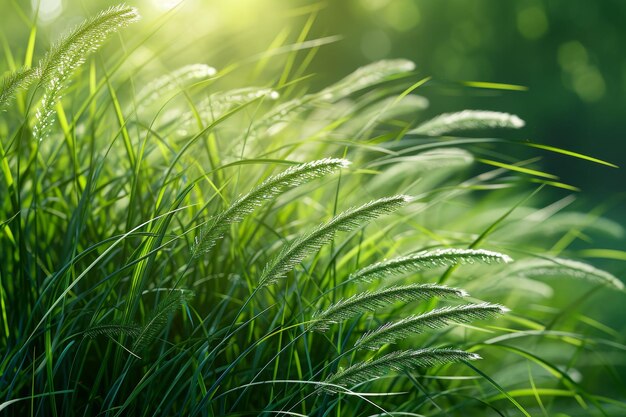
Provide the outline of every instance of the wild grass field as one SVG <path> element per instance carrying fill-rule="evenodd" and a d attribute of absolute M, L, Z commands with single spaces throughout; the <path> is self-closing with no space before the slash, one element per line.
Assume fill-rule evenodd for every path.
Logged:
<path fill-rule="evenodd" d="M 624 294 L 623 276 L 596 264 L 598 256 L 624 261 L 622 225 L 603 216 L 611 202 L 599 201 L 592 211 L 572 211 L 578 188 L 542 168 L 540 157 L 550 155 L 614 171 L 614 163 L 523 137 L 525 121 L 509 112 L 471 109 L 424 117 L 430 99 L 421 93 L 435 74 L 424 74 L 407 58 L 382 59 L 335 77 L 333 83 L 318 89 L 309 68 L 319 50 L 335 37 L 310 38 L 317 8 L 293 9 L 305 21 L 296 33 L 277 35 L 266 49 L 242 56 L 232 42 L 223 45 L 233 56 L 229 62 L 208 62 L 192 40 L 182 40 L 180 61 L 168 46 L 166 66 L 158 50 L 148 48 L 177 9 L 141 17 L 142 10 L 126 4 L 105 8 L 69 25 L 51 43 L 43 43 L 37 16 L 15 1 L 10 7 L 23 21 L 17 33 L 3 31 L 2 83 L 0 88 L 0 412 L 4 415 L 29 416 L 621 416 L 626 415 Z M 483 84 L 481 90 L 517 88 L 503 84 Z"/>

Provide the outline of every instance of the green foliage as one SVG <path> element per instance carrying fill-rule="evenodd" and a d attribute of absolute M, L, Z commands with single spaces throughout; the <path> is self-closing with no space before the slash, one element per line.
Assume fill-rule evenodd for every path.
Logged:
<path fill-rule="evenodd" d="M 117 6 L 89 19 L 55 45 L 33 70 L 7 71 L 0 97 L 0 221 L 0 410 L 9 415 L 58 416 L 95 415 L 103 416 L 338 415 L 350 417 L 393 414 L 434 416 L 501 415 L 620 415 L 624 411 L 621 381 L 623 344 L 619 316 L 613 310 L 623 293 L 620 275 L 574 259 L 585 253 L 623 256 L 622 252 L 599 247 L 595 236 L 620 240 L 623 229 L 597 212 L 577 213 L 565 210 L 574 197 L 562 195 L 555 178 L 546 179 L 534 160 L 516 161 L 508 146 L 524 147 L 526 140 L 427 137 L 468 128 L 519 127 L 519 118 L 499 113 L 467 112 L 423 122 L 428 100 L 414 93 L 427 81 L 408 60 L 385 60 L 364 66 L 336 83 L 315 89 L 308 66 L 323 40 L 307 40 L 309 25 L 294 41 L 287 31 L 268 52 L 227 65 L 219 73 L 207 64 L 169 58 L 161 43 L 149 44 L 163 21 L 147 22 L 156 32 L 119 32 L 133 41 L 111 39 L 111 54 L 102 52 L 86 71 L 77 70 L 89 54 L 139 15 L 132 7 Z M 530 152 L 551 151 L 592 161 L 581 155 L 531 143 Z M 473 162 L 502 159 L 495 170 Z M 203 44 L 190 33 L 189 50 Z M 202 56 L 223 63 L 203 49 Z M 38 141 L 47 130 L 50 140 Z"/>

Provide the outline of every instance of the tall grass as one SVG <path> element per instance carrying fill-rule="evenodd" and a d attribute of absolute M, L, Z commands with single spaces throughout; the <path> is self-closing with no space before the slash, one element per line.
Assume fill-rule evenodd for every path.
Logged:
<path fill-rule="evenodd" d="M 588 312 L 608 299 L 624 300 L 621 278 L 574 257 L 569 248 L 605 232 L 622 239 L 622 227 L 597 215 L 564 211 L 573 197 L 546 200 L 573 188 L 528 159 L 519 161 L 504 151 L 508 145 L 593 159 L 545 145 L 480 137 L 440 136 L 475 129 L 522 128 L 522 119 L 505 113 L 469 111 L 423 120 L 427 100 L 416 93 L 426 81 L 407 59 L 376 62 L 317 92 L 306 91 L 306 78 L 289 79 L 289 66 L 313 41 L 272 57 L 288 63 L 275 84 L 222 90 L 219 83 L 237 75 L 194 62 L 153 80 L 127 62 L 143 41 L 139 33 L 122 33 L 140 17 L 134 8 L 119 6 L 104 11 L 70 31 L 35 65 L 7 70 L 0 93 L 0 165 L 0 305 L 1 311 L 0 410 L 8 415 L 69 416 L 368 415 L 623 415 L 624 402 L 623 336 Z M 119 31 L 132 40 L 122 54 L 95 54 L 106 39 Z"/>

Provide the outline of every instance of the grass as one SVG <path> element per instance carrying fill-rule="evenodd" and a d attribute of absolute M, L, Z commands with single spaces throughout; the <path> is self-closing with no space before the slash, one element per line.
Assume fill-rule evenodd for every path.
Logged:
<path fill-rule="evenodd" d="M 520 160 L 505 151 L 509 145 L 605 163 L 543 144 L 458 135 L 467 131 L 523 127 L 521 119 L 507 113 L 467 111 L 424 120 L 422 112 L 429 102 L 417 93 L 427 81 L 409 60 L 387 60 L 368 65 L 316 93 L 307 90 L 306 63 L 321 43 L 303 38 L 271 56 L 286 63 L 271 84 L 220 89 L 220 83 L 238 83 L 232 68 L 217 70 L 204 64 L 192 64 L 152 79 L 127 67 L 142 38 L 119 54 L 96 53 L 107 38 L 139 20 L 136 9 L 120 6 L 106 10 L 69 32 L 33 65 L 28 55 L 24 68 L 8 68 L 0 95 L 1 172 L 0 191 L 0 306 L 1 310 L 0 409 L 9 415 L 67 416 L 368 415 L 624 415 L 624 335 L 589 312 L 609 298 L 624 302 L 622 280 L 582 260 L 574 260 L 571 248 L 585 243 L 590 257 L 608 249 L 593 247 L 593 236 L 624 237 L 621 226 L 597 215 L 567 211 L 573 196 L 554 197 L 573 187 L 541 169 L 536 158 Z M 254 72 L 260 74 L 267 58 L 261 54 Z"/>

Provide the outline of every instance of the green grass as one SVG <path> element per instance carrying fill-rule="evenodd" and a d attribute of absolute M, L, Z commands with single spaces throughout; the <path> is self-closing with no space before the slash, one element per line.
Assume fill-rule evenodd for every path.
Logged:
<path fill-rule="evenodd" d="M 285 65 L 256 88 L 242 82 L 235 65 L 222 70 L 195 63 L 152 79 L 129 62 L 148 34 L 121 29 L 139 19 L 136 10 L 123 6 L 103 12 L 72 30 L 35 63 L 27 52 L 24 68 L 8 68 L 0 94 L 0 167 L 0 306 L 1 310 L 0 409 L 8 415 L 66 416 L 369 415 L 619 416 L 625 413 L 624 335 L 612 327 L 618 313 L 596 314 L 607 300 L 622 304 L 624 295 L 621 279 L 573 256 L 576 252 L 591 257 L 620 251 L 593 245 L 596 235 L 623 239 L 622 226 L 597 215 L 567 211 L 573 197 L 563 193 L 574 186 L 542 171 L 537 158 L 518 160 L 509 149 L 558 153 L 596 163 L 606 162 L 541 144 L 481 136 L 493 128 L 522 128 L 522 120 L 506 113 L 469 111 L 423 120 L 428 101 L 418 93 L 427 80 L 409 60 L 387 60 L 368 65 L 316 93 L 309 91 L 306 67 L 323 41 L 308 40 L 306 26 L 292 46 L 278 45 L 270 58 Z M 96 52 L 107 37 L 119 31 L 129 39 L 122 51 Z M 254 75 L 262 73 L 268 58 L 263 53 L 252 59 Z M 479 136 L 457 136 L 478 129 Z"/>

